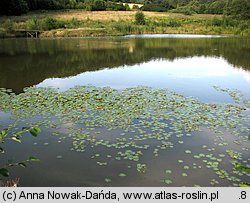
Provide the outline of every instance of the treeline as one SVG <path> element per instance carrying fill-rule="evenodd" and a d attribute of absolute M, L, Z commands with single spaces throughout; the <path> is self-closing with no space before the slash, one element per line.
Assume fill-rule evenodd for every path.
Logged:
<path fill-rule="evenodd" d="M 187 15 L 196 14 L 224 14 L 230 16 L 232 16 L 238 19 L 250 19 L 250 0 L 145 0 L 145 3 L 143 8 L 142 9 L 146 11 L 157 11 L 162 12 L 167 11 L 179 13 L 183 13 Z"/>
<path fill-rule="evenodd" d="M 179 13 L 183 13 L 187 15 L 198 14 L 223 14 L 234 18 L 243 20 L 250 19 L 250 0 L 0 0 L 0 15 L 20 15 L 29 11 L 40 10 L 48 10 L 71 9 L 84 9 L 90 11 L 113 10 L 128 10 L 130 9 L 127 3 L 140 3 L 144 5 L 141 9 L 145 11 L 151 11 L 166 12 L 166 11 Z"/>
<path fill-rule="evenodd" d="M 119 3 L 114 1 L 104 0 L 0 0 L 0 15 L 19 15 L 29 12 L 27 11 L 44 10 L 50 10 L 71 9 L 84 9 L 90 11 L 94 11 L 113 10 L 117 11 L 120 10 L 124 11 L 130 9 L 128 5 L 128 4 Z"/>

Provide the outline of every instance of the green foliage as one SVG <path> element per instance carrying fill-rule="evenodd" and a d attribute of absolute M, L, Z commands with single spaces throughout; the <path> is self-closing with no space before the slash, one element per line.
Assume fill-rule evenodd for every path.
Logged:
<path fill-rule="evenodd" d="M 26 28 L 30 30 L 38 30 L 39 28 L 39 24 L 37 18 L 33 18 L 28 20 L 27 20 L 26 24 Z"/>
<path fill-rule="evenodd" d="M 9 175 L 9 171 L 5 168 L 0 168 L 0 175 L 5 176 L 3 177 L 8 177 Z"/>
<path fill-rule="evenodd" d="M 122 3 L 117 3 L 109 2 L 109 1 L 105 3 L 106 9 L 107 10 L 122 11 L 130 10 L 129 6 L 128 5 L 128 4 L 123 5 Z"/>
<path fill-rule="evenodd" d="M 29 156 L 29 161 L 40 161 L 37 157 L 33 156 L 31 156 L 30 158 Z"/>
<path fill-rule="evenodd" d="M 104 1 L 102 0 L 87 0 L 84 2 L 86 10 L 91 11 L 101 11 L 106 10 L 106 6 Z"/>
<path fill-rule="evenodd" d="M 179 13 L 182 13 L 186 15 L 191 15 L 195 13 L 190 9 L 188 9 L 190 8 L 186 9 Z"/>
<path fill-rule="evenodd" d="M 169 11 L 177 13 L 182 13 L 188 15 L 198 13 L 221 14 L 223 14 L 225 10 L 227 15 L 231 15 L 237 18 L 238 19 L 249 19 L 250 13 L 250 1 L 248 0 L 193 0 L 185 0 L 181 1 L 169 0 L 157 1 L 159 0 L 148 0 L 143 7 L 143 10 L 152 11 L 157 11 L 162 12 Z"/>
<path fill-rule="evenodd" d="M 0 142 L 2 143 L 7 139 L 19 142 L 20 144 L 21 142 L 20 137 L 22 133 L 27 132 L 27 131 L 32 135 L 35 137 L 41 132 L 41 131 L 39 127 L 31 127 L 33 128 L 29 128 L 29 131 L 27 128 L 23 128 L 22 131 L 18 132 L 13 134 L 12 137 L 9 137 L 10 133 L 8 128 L 1 131 L 0 134 Z M 8 177 L 9 175 L 9 171 L 7 168 L 15 166 L 19 166 L 24 168 L 26 167 L 26 163 L 31 162 L 38 161 L 40 160 L 36 157 L 32 156 L 27 160 L 15 163 L 13 163 L 9 161 L 8 164 L 7 164 L 1 168 L 0 169 L 0 180 L 2 175 L 2 177 Z M 6 152 L 4 150 L 1 146 L 0 148 L 0 153 L 3 154 Z"/>
<path fill-rule="evenodd" d="M 250 167 L 242 165 L 243 164 L 237 163 L 235 165 L 235 169 L 238 170 L 249 171 L 250 173 Z"/>
<path fill-rule="evenodd" d="M 58 20 L 48 16 L 49 17 L 46 17 L 43 21 L 42 19 L 41 25 L 41 29 L 44 30 L 50 30 L 54 29 L 63 28 L 65 27 L 65 25 L 63 21 L 60 21 Z"/>
<path fill-rule="evenodd" d="M 224 23 L 223 19 L 220 19 L 216 17 L 214 17 L 211 23 L 211 25 L 216 26 L 223 26 L 224 24 Z"/>
<path fill-rule="evenodd" d="M 14 29 L 14 22 L 12 20 L 8 19 L 4 21 L 2 25 L 2 26 L 7 33 L 9 33 L 13 31 Z"/>
<path fill-rule="evenodd" d="M 160 4 L 147 4 L 143 6 L 142 9 L 142 10 L 147 11 L 164 12 L 168 11 L 166 10 L 169 10 L 162 5 Z"/>
<path fill-rule="evenodd" d="M 1 131 L 0 134 L 0 142 L 3 142 L 6 136 L 7 136 L 8 130 L 9 129 L 5 129 Z M 2 147 L 1 150 L 2 151 L 3 151 Z"/>
<path fill-rule="evenodd" d="M 226 1 L 220 0 L 222 1 L 215 1 L 208 5 L 207 10 L 206 12 L 212 14 L 223 14 L 224 9 L 226 5 Z"/>
<path fill-rule="evenodd" d="M 237 21 L 237 20 L 230 17 L 225 17 L 221 18 L 215 17 L 211 20 L 210 25 L 220 27 L 225 27 L 223 28 L 229 27 L 240 28 L 242 30 L 247 29 L 249 28 L 249 24 L 247 23 Z"/>
<path fill-rule="evenodd" d="M 42 132 L 41 131 L 40 128 L 36 127 L 32 128 L 29 130 L 30 134 L 31 134 L 35 137 L 37 137 L 38 133 Z"/>
<path fill-rule="evenodd" d="M 35 10 L 49 10 L 70 9 L 84 9 L 90 11 L 95 11 L 114 10 L 116 11 L 121 10 L 125 11 L 130 9 L 128 5 L 128 4 L 123 5 L 122 3 L 118 3 L 115 1 L 111 0 L 107 1 L 103 0 L 84 0 L 86 1 L 80 0 L 1 0 L 0 3 L 0 15 L 20 15 L 24 13 L 27 13 L 28 10 L 32 11 Z"/>
<path fill-rule="evenodd" d="M 80 26 L 81 22 L 81 21 L 76 18 L 73 17 L 69 22 L 69 26 L 68 24 L 67 27 L 76 28 Z"/>
<path fill-rule="evenodd" d="M 29 9 L 28 6 L 27 2 L 24 0 L 1 0 L 0 3 L 0 15 L 16 15 L 16 16 L 20 15 L 24 13 L 27 13 Z"/>
<path fill-rule="evenodd" d="M 43 31 L 49 30 L 61 28 L 65 28 L 65 26 L 66 22 L 62 21 L 63 20 L 58 20 L 49 16 L 43 19 L 40 19 L 34 18 L 27 20 L 25 25 L 27 30 L 45 30 Z M 76 19 L 74 18 L 69 22 L 67 24 L 74 26 L 72 27 L 77 27 L 79 25 L 79 21 Z M 69 27 L 71 27 L 70 25 Z"/>
<path fill-rule="evenodd" d="M 136 32 L 136 31 L 138 27 L 128 22 L 120 21 L 118 22 L 114 25 L 114 27 L 115 29 L 120 32 L 123 33 L 129 34 L 130 33 Z"/>
<path fill-rule="evenodd" d="M 70 4 L 73 8 L 74 5 L 72 1 L 73 0 L 26 0 L 27 3 L 30 10 L 55 10 L 69 8 Z"/>
<path fill-rule="evenodd" d="M 2 177 L 8 177 L 10 174 L 8 168 L 16 166 L 19 166 L 23 168 L 26 168 L 28 163 L 41 161 L 36 157 L 34 156 L 30 156 L 32 157 L 28 157 L 30 158 L 26 160 L 20 162 L 14 163 L 9 162 L 7 165 L 1 168 L 0 169 L 0 180 L 2 175 Z"/>
<path fill-rule="evenodd" d="M 226 4 L 226 9 L 225 13 L 226 15 L 231 16 L 237 19 L 246 20 L 250 19 L 250 1 L 248 0 L 231 0 L 233 1 L 228 1 L 227 6 Z"/>
<path fill-rule="evenodd" d="M 143 12 L 137 12 L 135 15 L 135 23 L 139 25 L 145 25 L 146 21 L 145 23 L 145 17 Z"/>
<path fill-rule="evenodd" d="M 250 187 L 250 184 L 248 183 L 240 183 L 239 186 L 242 187 Z"/>
<path fill-rule="evenodd" d="M 224 11 L 227 15 L 231 15 L 239 19 L 250 19 L 250 0 L 177 0 L 142 0 L 140 1 L 133 1 L 132 2 L 141 3 L 145 5 L 140 9 L 147 11 L 151 11 L 164 12 L 168 11 L 190 15 L 196 13 L 223 14 Z M 50 0 L 0 0 L 0 15 L 20 15 L 28 11 L 37 10 L 48 10 L 71 9 L 83 9 L 91 11 L 116 10 L 129 10 L 128 5 L 124 5 L 121 3 L 119 3 L 115 0 Z M 137 10 L 140 8 L 136 7 L 132 8 Z M 124 2 L 131 2 L 131 1 L 121 1 Z"/>
<path fill-rule="evenodd" d="M 180 20 L 179 22 L 177 19 L 171 18 L 167 21 L 167 26 L 172 27 L 177 27 L 181 26 Z"/>

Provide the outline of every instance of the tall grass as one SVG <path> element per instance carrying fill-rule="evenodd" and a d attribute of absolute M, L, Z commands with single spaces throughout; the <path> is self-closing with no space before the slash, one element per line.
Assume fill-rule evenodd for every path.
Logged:
<path fill-rule="evenodd" d="M 27 20 L 27 18 L 22 21 L 18 18 L 2 21 L 0 25 L 0 37 L 5 36 L 5 33 L 10 33 L 15 36 L 15 29 L 21 29 L 49 31 L 51 30 L 60 29 L 60 33 L 65 32 L 65 36 L 74 31 L 74 36 L 78 36 L 77 32 L 79 32 L 79 36 L 98 35 L 120 35 L 131 34 L 154 33 L 177 33 L 210 34 L 240 35 L 250 35 L 250 21 L 241 21 L 226 17 L 218 16 L 204 19 L 198 16 L 187 17 L 187 16 L 173 14 L 169 16 L 160 16 L 154 17 L 145 15 L 145 25 L 138 25 L 135 20 L 128 21 L 122 20 L 93 20 L 87 19 L 81 20 L 76 18 L 66 19 L 58 19 L 50 16 L 37 18 L 33 17 Z M 78 30 L 73 28 L 84 28 Z"/>

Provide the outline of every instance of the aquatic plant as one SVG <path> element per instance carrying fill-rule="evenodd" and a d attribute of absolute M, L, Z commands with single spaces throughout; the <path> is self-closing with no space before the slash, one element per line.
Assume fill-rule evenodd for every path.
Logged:
<path fill-rule="evenodd" d="M 226 179 L 236 185 L 243 184 L 242 178 L 249 176 L 249 165 L 243 153 L 250 150 L 243 145 L 249 142 L 249 124 L 250 118 L 248 114 L 244 114 L 245 110 L 249 108 L 249 100 L 245 99 L 241 93 L 236 90 L 224 89 L 215 85 L 217 91 L 228 93 L 233 99 L 234 103 L 204 103 L 195 98 L 185 96 L 167 89 L 158 89 L 147 87 L 128 88 L 120 91 L 107 87 L 101 88 L 90 86 L 78 86 L 64 92 L 51 88 L 40 88 L 32 87 L 24 89 L 23 93 L 17 95 L 8 90 L 1 88 L 0 93 L 0 109 L 4 112 L 10 112 L 13 123 L 2 130 L 0 138 L 4 139 L 7 132 L 13 134 L 16 141 L 20 140 L 18 135 L 27 132 L 35 136 L 40 132 L 40 128 L 54 129 L 54 137 L 58 135 L 57 129 L 63 128 L 67 136 L 60 139 L 72 139 L 72 150 L 83 152 L 98 146 L 114 149 L 117 153 L 103 157 L 98 153 L 90 158 L 98 158 L 96 164 L 101 167 L 106 167 L 110 160 L 127 160 L 131 169 L 132 163 L 136 162 L 135 167 L 139 174 L 148 173 L 147 163 L 140 163 L 144 155 L 149 149 L 156 158 L 164 150 L 173 150 L 177 144 L 181 144 L 185 147 L 183 140 L 192 137 L 195 133 L 205 131 L 215 135 L 213 147 L 209 148 L 206 144 L 200 147 L 207 152 L 197 154 L 189 149 L 184 149 L 185 155 L 201 161 L 199 165 L 195 163 L 192 165 L 181 159 L 177 161 L 182 169 L 180 176 L 188 178 L 189 171 L 202 168 L 204 166 L 218 176 L 219 179 Z M 240 152 L 227 148 L 228 142 L 224 135 L 226 133 L 234 136 L 236 145 L 242 145 L 242 151 Z M 232 160 L 232 171 L 227 171 L 221 168 L 221 163 L 227 159 Z M 172 170 L 166 169 L 166 174 L 165 184 L 172 184 L 171 175 Z M 225 148 L 224 153 L 212 154 L 218 149 Z M 18 129 L 20 123 L 31 127 Z M 219 184 L 219 180 L 211 179 L 211 184 Z M 127 177 L 125 171 L 119 174 L 120 177 Z M 109 183 L 112 179 L 106 178 L 104 182 Z M 62 155 L 58 155 L 57 159 L 62 159 Z M 152 139 L 156 145 L 151 144 Z M 7 174 L 3 169 L 2 174 Z M 111 133 L 112 139 L 108 138 Z"/>

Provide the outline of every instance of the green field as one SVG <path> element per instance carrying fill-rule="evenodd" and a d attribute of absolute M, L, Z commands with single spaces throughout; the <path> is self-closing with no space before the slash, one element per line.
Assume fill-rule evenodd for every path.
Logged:
<path fill-rule="evenodd" d="M 0 37 L 14 37 L 23 36 L 23 34 L 17 31 L 24 30 L 41 30 L 39 37 L 73 37 L 96 36 L 109 36 L 133 34 L 165 34 L 169 33 L 176 34 L 200 34 L 223 35 L 231 35 L 250 36 L 250 24 L 249 20 L 236 20 L 222 15 L 200 14 L 187 15 L 174 13 L 158 12 L 143 12 L 145 16 L 145 24 L 139 25 L 135 20 L 135 15 L 137 11 L 87 11 L 77 9 L 79 10 L 48 11 L 31 12 L 22 16 L 0 17 Z"/>

